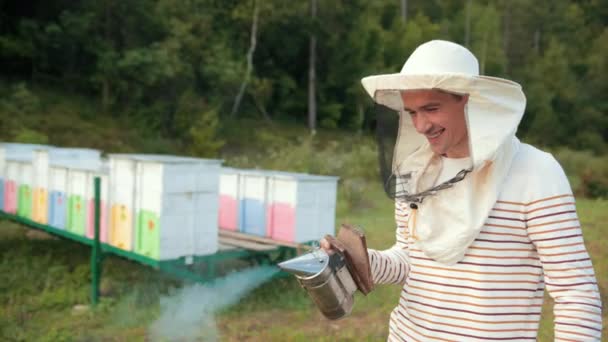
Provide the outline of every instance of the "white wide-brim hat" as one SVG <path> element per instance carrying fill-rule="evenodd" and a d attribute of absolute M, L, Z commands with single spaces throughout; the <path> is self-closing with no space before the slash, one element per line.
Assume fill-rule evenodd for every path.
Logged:
<path fill-rule="evenodd" d="M 467 121 L 471 156 L 474 164 L 490 159 L 500 144 L 508 137 L 514 135 L 525 109 L 526 99 L 519 84 L 505 79 L 479 75 L 479 68 L 477 59 L 469 50 L 462 46 L 451 42 L 440 40 L 433 40 L 419 46 L 410 56 L 399 73 L 369 76 L 362 79 L 362 85 L 375 102 L 401 112 L 404 106 L 401 96 L 401 91 L 424 89 L 440 89 L 452 93 L 469 95 L 465 116 Z M 417 133 L 409 120 L 401 120 L 400 138 L 395 151 L 395 158 L 405 158 L 426 141 L 425 137 Z"/>
<path fill-rule="evenodd" d="M 417 132 L 409 115 L 405 115 L 401 93 L 408 90 L 437 89 L 458 94 L 468 94 L 468 99 L 464 109 L 468 135 L 471 161 L 471 174 L 451 187 L 426 198 L 416 206 L 416 220 L 408 220 L 408 231 L 418 231 L 416 245 L 430 258 L 443 264 L 454 264 L 464 257 L 467 249 L 479 234 L 502 189 L 512 161 L 518 150 L 519 142 L 514 135 L 524 112 L 526 101 L 520 85 L 509 80 L 479 75 L 478 62 L 474 55 L 464 47 L 447 41 L 434 40 L 419 46 L 406 61 L 400 73 L 371 76 L 362 79 L 363 86 L 375 102 L 393 109 L 400 115 L 398 136 L 393 154 L 393 172 L 395 176 L 408 180 L 403 187 L 407 193 L 417 193 L 429 189 L 437 178 L 443 162 L 431 149 L 425 136 Z"/>

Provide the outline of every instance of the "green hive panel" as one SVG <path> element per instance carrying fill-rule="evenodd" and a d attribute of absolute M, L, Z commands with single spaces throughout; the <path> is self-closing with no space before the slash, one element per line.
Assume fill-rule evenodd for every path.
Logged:
<path fill-rule="evenodd" d="M 151 211 L 141 210 L 137 217 L 137 235 L 136 252 L 138 253 L 154 259 L 159 259 L 160 233 L 160 229 L 158 215 Z"/>
<path fill-rule="evenodd" d="M 86 215 L 86 211 L 85 204 L 81 195 L 73 195 L 69 197 L 68 218 L 68 230 L 81 235 L 85 234 Z"/>
<path fill-rule="evenodd" d="M 31 218 L 32 208 L 32 195 L 31 191 L 30 186 L 26 185 L 20 185 L 18 193 L 18 202 L 17 215 L 27 218 Z"/>

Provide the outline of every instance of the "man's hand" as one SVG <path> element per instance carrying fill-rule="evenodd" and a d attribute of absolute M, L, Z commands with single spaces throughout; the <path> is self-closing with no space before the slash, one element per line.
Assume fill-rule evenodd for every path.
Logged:
<path fill-rule="evenodd" d="M 336 252 L 335 251 L 335 250 L 331 245 L 327 239 L 323 238 L 320 240 L 319 241 L 319 247 L 323 250 L 329 255 L 331 255 Z"/>

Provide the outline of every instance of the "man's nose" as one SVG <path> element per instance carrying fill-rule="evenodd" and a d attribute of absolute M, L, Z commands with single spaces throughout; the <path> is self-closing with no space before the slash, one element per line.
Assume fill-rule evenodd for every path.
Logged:
<path fill-rule="evenodd" d="M 423 134 L 427 132 L 431 129 L 432 125 L 432 124 L 428 119 L 425 114 L 421 113 L 417 113 L 417 114 L 414 120 L 414 126 L 418 133 Z"/>

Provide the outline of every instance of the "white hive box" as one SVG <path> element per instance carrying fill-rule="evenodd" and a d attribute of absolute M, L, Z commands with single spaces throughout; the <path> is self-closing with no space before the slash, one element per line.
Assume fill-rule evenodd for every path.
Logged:
<path fill-rule="evenodd" d="M 134 252 L 156 260 L 168 260 L 186 256 L 214 254 L 218 247 L 218 193 L 219 171 L 222 161 L 163 155 L 129 154 L 110 155 L 110 200 L 112 207 L 112 217 L 111 242 L 115 233 L 123 237 L 117 242 L 132 246 Z"/>
<path fill-rule="evenodd" d="M 338 177 L 313 175 L 297 173 L 276 172 L 269 174 L 267 199 L 268 203 L 267 220 L 267 235 L 276 240 L 300 243 L 318 240 L 328 234 L 335 235 L 335 217 Z"/>
<path fill-rule="evenodd" d="M 275 240 L 280 241 L 301 243 L 318 240 L 327 234 L 335 234 L 335 215 L 338 177 L 274 171 L 222 168 L 220 188 L 221 199 L 220 218 L 220 228 L 234 230 L 235 221 L 239 231 L 248 234 L 270 237 Z"/>

